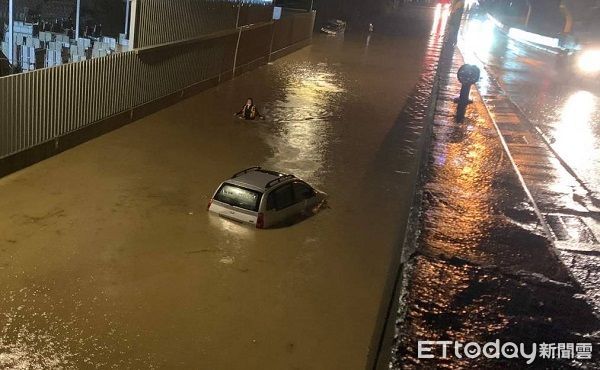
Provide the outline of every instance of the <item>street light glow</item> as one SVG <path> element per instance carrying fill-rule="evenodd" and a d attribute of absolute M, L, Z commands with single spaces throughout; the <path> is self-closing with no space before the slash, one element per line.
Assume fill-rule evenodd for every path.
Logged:
<path fill-rule="evenodd" d="M 585 73 L 596 73 L 600 72 L 600 49 L 595 49 L 591 50 L 586 50 L 582 52 L 577 61 L 577 65 L 580 70 Z"/>

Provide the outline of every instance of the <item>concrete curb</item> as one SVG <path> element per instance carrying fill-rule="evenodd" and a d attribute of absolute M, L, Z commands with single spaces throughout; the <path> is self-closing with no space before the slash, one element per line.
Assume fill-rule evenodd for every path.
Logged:
<path fill-rule="evenodd" d="M 412 201 L 403 242 L 400 248 L 400 257 L 399 265 L 394 270 L 385 290 L 383 306 L 378 323 L 379 328 L 375 330 L 367 362 L 366 369 L 388 369 L 391 357 L 392 341 L 394 337 L 395 326 L 401 302 L 408 290 L 411 261 L 416 252 L 416 247 L 421 227 L 420 220 L 423 201 L 423 186 L 427 179 L 429 159 L 433 133 L 433 126 L 439 93 L 441 77 L 444 73 L 448 72 L 452 66 L 452 56 L 456 47 L 450 34 L 451 23 L 447 27 L 444 34 L 438 62 L 432 85 L 430 98 L 427 109 L 427 114 L 424 120 L 423 142 L 420 147 L 415 182 L 412 192 Z"/>

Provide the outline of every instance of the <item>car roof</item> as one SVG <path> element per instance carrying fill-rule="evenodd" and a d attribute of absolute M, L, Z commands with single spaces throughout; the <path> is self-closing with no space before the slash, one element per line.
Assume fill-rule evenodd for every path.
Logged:
<path fill-rule="evenodd" d="M 275 171 L 266 170 L 259 167 L 252 167 L 236 174 L 230 179 L 225 182 L 247 188 L 263 192 L 277 184 L 289 181 L 295 179 L 294 176 Z"/>

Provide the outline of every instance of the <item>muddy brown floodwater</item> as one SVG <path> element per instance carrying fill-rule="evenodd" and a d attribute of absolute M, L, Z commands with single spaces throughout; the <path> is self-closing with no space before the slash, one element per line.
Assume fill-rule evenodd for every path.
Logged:
<path fill-rule="evenodd" d="M 398 118 L 424 67 L 433 13 L 431 8 L 415 8 L 397 16 L 385 33 L 334 38 L 316 35 L 312 46 L 76 148 L 0 180 L 0 366 L 25 369 L 102 367 L 106 368 L 303 369 L 362 369 L 366 362 L 391 261 L 400 248 L 416 167 L 415 163 L 422 129 Z M 255 164 L 294 173 L 330 194 L 329 208 L 303 222 L 287 228 L 259 231 L 207 214 L 205 205 L 217 185 L 233 172 Z M 252 96 L 268 119 L 260 122 L 246 122 L 231 118 L 248 96 Z"/>

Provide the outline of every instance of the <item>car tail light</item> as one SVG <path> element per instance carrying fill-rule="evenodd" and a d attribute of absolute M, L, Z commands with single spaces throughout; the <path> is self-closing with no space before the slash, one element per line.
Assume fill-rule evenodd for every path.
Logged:
<path fill-rule="evenodd" d="M 212 199 L 210 199 L 207 206 L 207 212 L 210 208 L 212 203 Z"/>
<path fill-rule="evenodd" d="M 264 221 L 264 214 L 262 213 L 258 213 L 256 225 L 256 228 L 261 229 L 263 229 L 265 224 Z"/>

